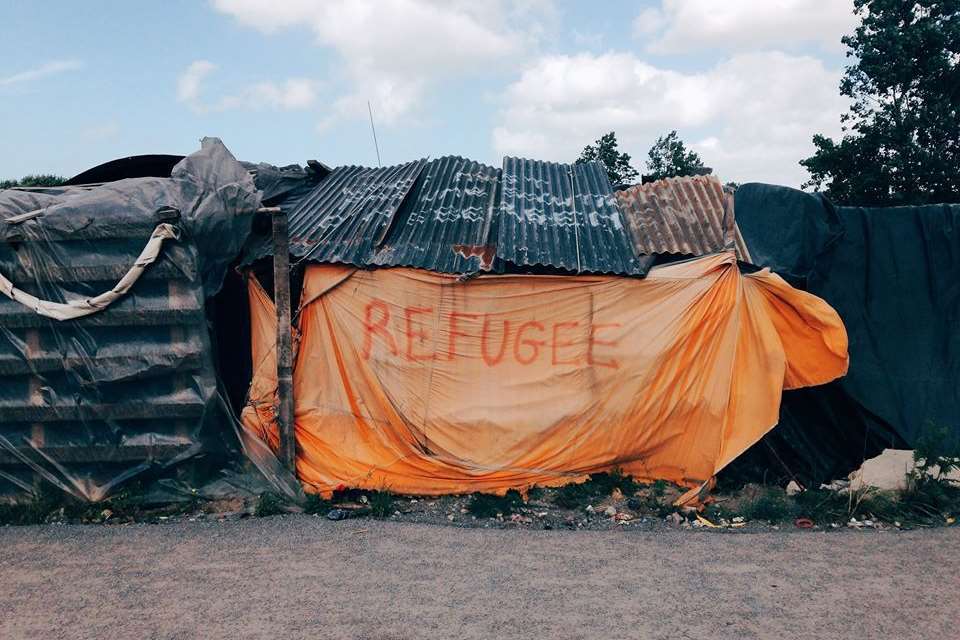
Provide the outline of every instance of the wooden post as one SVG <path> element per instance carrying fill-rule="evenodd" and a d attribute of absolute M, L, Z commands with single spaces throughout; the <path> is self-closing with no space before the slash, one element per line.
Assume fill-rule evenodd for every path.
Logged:
<path fill-rule="evenodd" d="M 274 274 L 274 298 L 278 321 L 277 344 L 278 412 L 279 442 L 279 456 L 281 463 L 295 473 L 296 448 L 294 418 L 294 402 L 292 374 L 293 359 L 292 346 L 289 247 L 287 219 L 279 206 L 260 210 L 270 213 L 272 217 Z"/>

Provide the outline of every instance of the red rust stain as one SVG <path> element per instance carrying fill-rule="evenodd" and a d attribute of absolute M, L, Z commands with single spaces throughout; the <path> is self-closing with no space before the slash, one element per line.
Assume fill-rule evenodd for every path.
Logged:
<path fill-rule="evenodd" d="M 459 255 L 466 259 L 476 256 L 480 258 L 480 268 L 483 270 L 491 270 L 496 253 L 496 245 L 478 245 L 456 244 L 453 248 L 454 253 Z"/>

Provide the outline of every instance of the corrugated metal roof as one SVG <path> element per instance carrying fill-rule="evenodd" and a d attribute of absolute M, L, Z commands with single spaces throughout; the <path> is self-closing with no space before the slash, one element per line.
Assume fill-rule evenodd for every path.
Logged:
<path fill-rule="evenodd" d="M 725 196 L 720 182 L 715 176 L 691 176 L 665 179 L 629 188 L 616 193 L 622 214 L 629 228 L 639 254 L 668 254 L 703 255 L 734 247 L 735 225 L 733 211 L 724 208 Z"/>
<path fill-rule="evenodd" d="M 497 168 L 460 157 L 448 156 L 427 163 L 406 200 L 398 212 L 386 240 L 377 250 L 370 263 L 385 266 L 412 266 L 450 273 L 466 273 L 492 269 L 495 250 L 495 217 L 498 212 L 496 201 L 501 171 Z"/>
<path fill-rule="evenodd" d="M 363 266 L 369 264 L 374 249 L 385 237 L 396 213 L 427 161 L 419 160 L 405 164 L 382 168 L 368 168 L 351 166 L 336 168 L 288 214 L 292 255 L 322 262 L 348 263 Z"/>
<path fill-rule="evenodd" d="M 564 268 L 570 271 L 643 275 L 649 269 L 650 261 L 639 257 L 628 235 L 605 171 L 599 163 L 592 162 L 570 165 L 507 157 L 503 161 L 502 192 L 497 249 L 497 255 L 504 260 L 522 266 L 540 265 Z"/>

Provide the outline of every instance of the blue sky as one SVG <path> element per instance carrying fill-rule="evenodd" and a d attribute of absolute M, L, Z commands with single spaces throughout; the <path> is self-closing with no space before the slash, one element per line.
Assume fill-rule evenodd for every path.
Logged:
<path fill-rule="evenodd" d="M 141 153 L 190 153 L 205 135 L 220 136 L 239 159 L 285 164 L 315 158 L 329 164 L 376 164 L 366 111 L 367 99 L 373 107 L 384 164 L 455 153 L 498 165 L 504 154 L 570 161 L 586 143 L 613 129 L 639 169 L 655 137 L 675 128 L 724 179 L 799 185 L 806 175 L 795 163 L 810 152 L 812 133 L 839 134 L 839 115 L 846 105 L 836 89 L 845 59 L 838 38 L 856 25 L 849 0 L 650 0 L 642 2 L 371 0 L 236 0 L 141 2 L 51 2 L 8 0 L 0 6 L 4 37 L 0 45 L 0 179 L 43 171 L 71 175 L 109 159 Z"/>

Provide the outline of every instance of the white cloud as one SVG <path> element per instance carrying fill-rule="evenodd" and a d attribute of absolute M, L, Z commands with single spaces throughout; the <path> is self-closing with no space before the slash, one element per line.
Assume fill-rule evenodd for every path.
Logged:
<path fill-rule="evenodd" d="M 857 23 L 851 0 L 698 0 L 661 0 L 660 8 L 646 9 L 637 16 L 633 24 L 634 36 L 647 43 L 646 50 L 655 53 L 683 53 L 701 49 L 717 49 L 731 51 L 747 51 L 770 47 L 779 49 L 804 44 L 815 44 L 831 51 L 842 51 L 841 36 L 852 32 Z"/>
<path fill-rule="evenodd" d="M 18 84 L 69 71 L 77 70 L 83 67 L 83 63 L 78 60 L 57 60 L 45 63 L 37 67 L 19 72 L 10 76 L 0 77 L 0 86 L 8 86 Z"/>
<path fill-rule="evenodd" d="M 201 84 L 205 78 L 218 67 L 211 62 L 206 60 L 198 60 L 191 63 L 178 79 L 177 92 L 177 96 L 179 101 L 187 103 L 194 103 L 199 100 L 201 91 Z"/>
<path fill-rule="evenodd" d="M 839 116 L 847 106 L 838 93 L 839 72 L 830 71 L 816 58 L 773 52 L 738 54 L 703 72 L 685 73 L 659 68 L 628 53 L 544 56 L 525 69 L 520 78 L 507 88 L 492 143 L 499 153 L 568 161 L 576 157 L 583 146 L 609 131 L 616 131 L 622 148 L 633 155 L 636 166 L 642 170 L 646 152 L 657 137 L 675 128 L 723 179 L 741 181 L 759 180 L 798 186 L 807 176 L 797 162 L 812 152 L 811 136 L 818 131 L 835 136 L 839 131 Z"/>
<path fill-rule="evenodd" d="M 316 101 L 317 84 L 311 80 L 303 78 L 290 78 L 279 84 L 272 82 L 262 82 L 253 84 L 237 92 L 223 97 L 212 102 L 203 101 L 203 82 L 219 67 L 208 60 L 197 60 L 190 64 L 178 79 L 177 92 L 178 100 L 186 104 L 197 113 L 219 112 L 237 109 L 260 110 L 264 109 L 279 110 L 292 110 L 308 108 Z"/>
<path fill-rule="evenodd" d="M 366 100 L 373 102 L 380 122 L 391 124 L 412 113 L 420 106 L 431 86 L 439 80 L 486 72 L 490 66 L 515 61 L 553 28 L 557 15 L 550 0 L 528 0 L 508 3 L 503 0 L 491 0 L 480 3 L 470 0 L 297 0 L 279 3 L 275 0 L 212 0 L 215 8 L 264 33 L 297 27 L 310 29 L 320 46 L 333 48 L 340 57 L 350 85 L 350 91 L 334 102 L 334 111 L 340 114 L 366 117 Z"/>

